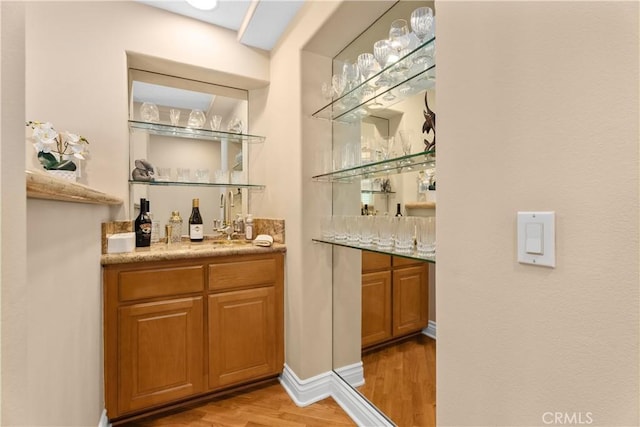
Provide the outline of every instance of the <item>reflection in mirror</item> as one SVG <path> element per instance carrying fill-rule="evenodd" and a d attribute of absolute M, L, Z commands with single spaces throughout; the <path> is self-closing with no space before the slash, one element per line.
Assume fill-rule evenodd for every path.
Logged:
<path fill-rule="evenodd" d="M 140 197 L 150 201 L 150 209 L 160 226 L 160 238 L 164 237 L 164 225 L 169 219 L 173 211 L 178 211 L 187 225 L 194 197 L 200 199 L 200 211 L 205 223 L 205 235 L 220 235 L 214 229 L 214 220 L 223 220 L 224 214 L 220 196 L 230 200 L 233 194 L 233 205 L 230 211 L 230 219 L 248 212 L 246 189 L 241 189 L 231 184 L 248 184 L 246 161 L 247 143 L 229 139 L 223 134 L 208 133 L 204 138 L 185 138 L 185 128 L 194 128 L 247 133 L 248 111 L 247 91 L 138 70 L 130 69 L 130 120 L 137 122 L 150 122 L 160 129 L 149 131 L 130 125 L 130 167 L 132 172 L 130 190 L 130 211 L 133 218 L 137 217 Z M 155 185 L 144 185 L 135 177 L 136 161 L 143 159 L 153 167 L 152 176 Z M 182 229 L 183 235 L 188 234 L 186 224 Z M 231 185 L 227 186 L 209 186 L 213 183 Z M 174 125 L 181 132 L 172 132 Z"/>
<path fill-rule="evenodd" d="M 428 263 L 364 251 L 356 258 L 352 257 L 354 249 L 334 248 L 333 297 L 333 370 L 397 425 L 435 425 L 435 338 L 435 301 L 435 264 Z M 334 123 L 333 130 L 334 164 L 343 165 L 343 158 L 350 153 L 349 145 L 357 142 L 360 162 L 374 161 L 424 151 L 433 134 L 423 134 L 425 90 L 413 95 L 399 95 L 392 105 L 382 108 L 363 107 L 358 113 L 363 117 L 350 124 Z M 345 197 L 359 197 L 360 214 L 394 216 L 399 206 L 403 216 L 435 216 L 435 203 L 424 203 L 428 201 L 435 202 L 435 169 L 416 168 L 408 173 L 390 173 L 387 177 L 364 178 L 349 184 L 334 184 L 333 214 L 357 215 L 354 201 Z M 375 53 L 373 47 L 376 41 L 389 38 L 390 24 L 397 19 L 405 19 L 410 24 L 412 12 L 422 6 L 435 7 L 432 1 L 402 1 L 398 2 L 362 34 L 334 58 L 332 75 L 345 73 L 347 86 L 350 69 L 345 64 L 356 63 L 362 53 Z M 426 97 L 430 110 L 437 111 L 434 83 L 428 86 Z M 351 262 L 360 257 L 361 269 L 354 269 Z M 352 185 L 359 185 L 360 192 L 353 191 Z M 361 360 L 363 374 L 357 373 Z"/>

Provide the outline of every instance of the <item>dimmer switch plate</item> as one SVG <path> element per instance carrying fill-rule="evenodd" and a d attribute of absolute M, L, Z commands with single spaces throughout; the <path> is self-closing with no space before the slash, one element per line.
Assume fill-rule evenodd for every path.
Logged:
<path fill-rule="evenodd" d="M 542 266 L 555 267 L 555 212 L 518 212 L 517 217 L 518 251 L 518 262 L 522 263 Z"/>

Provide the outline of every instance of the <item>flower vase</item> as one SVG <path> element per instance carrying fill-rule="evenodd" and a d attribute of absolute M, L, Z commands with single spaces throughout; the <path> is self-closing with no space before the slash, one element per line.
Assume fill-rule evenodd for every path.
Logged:
<path fill-rule="evenodd" d="M 57 178 L 69 181 L 75 182 L 77 178 L 76 173 L 75 171 L 59 170 L 47 170 L 48 173 L 53 176 Z"/>

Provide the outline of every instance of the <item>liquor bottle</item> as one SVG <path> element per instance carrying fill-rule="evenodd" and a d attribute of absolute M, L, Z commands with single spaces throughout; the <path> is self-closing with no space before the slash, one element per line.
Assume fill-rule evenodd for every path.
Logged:
<path fill-rule="evenodd" d="M 367 216 L 369 215 L 369 209 L 368 204 L 365 204 L 363 209 L 362 211 L 362 215 Z"/>
<path fill-rule="evenodd" d="M 152 221 L 147 212 L 147 203 L 146 199 L 142 198 L 140 200 L 140 212 L 134 223 L 135 227 L 136 247 L 149 247 L 151 242 Z"/>
<path fill-rule="evenodd" d="M 199 199 L 195 198 L 192 202 L 192 211 L 189 220 L 189 236 L 191 242 L 199 242 L 203 241 L 203 230 L 204 232 L 203 221 L 199 209 Z"/>
<path fill-rule="evenodd" d="M 398 217 L 403 216 L 401 212 L 401 204 L 399 203 L 397 203 L 397 210 L 395 216 Z"/>
<path fill-rule="evenodd" d="M 168 222 L 168 225 L 171 225 L 172 232 L 170 237 L 171 239 L 171 243 L 180 243 L 182 234 L 182 227 L 183 221 L 178 211 L 172 211 L 172 214 Z"/>

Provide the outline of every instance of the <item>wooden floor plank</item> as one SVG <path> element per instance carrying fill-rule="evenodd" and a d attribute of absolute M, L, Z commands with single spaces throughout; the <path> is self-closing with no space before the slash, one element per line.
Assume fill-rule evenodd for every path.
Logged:
<path fill-rule="evenodd" d="M 413 426 L 430 427 L 436 425 L 435 413 L 436 403 L 436 377 L 435 373 L 436 359 L 436 340 L 420 335 L 408 340 L 364 354 L 362 359 L 365 379 L 365 384 L 358 389 L 365 397 L 400 427 L 409 427 Z"/>
<path fill-rule="evenodd" d="M 331 397 L 306 407 L 297 407 L 280 384 L 276 383 L 248 391 L 235 393 L 227 397 L 218 399 L 174 414 L 149 418 L 123 425 L 129 427 L 322 427 L 326 426 L 351 427 L 355 425 L 350 418 Z"/>

